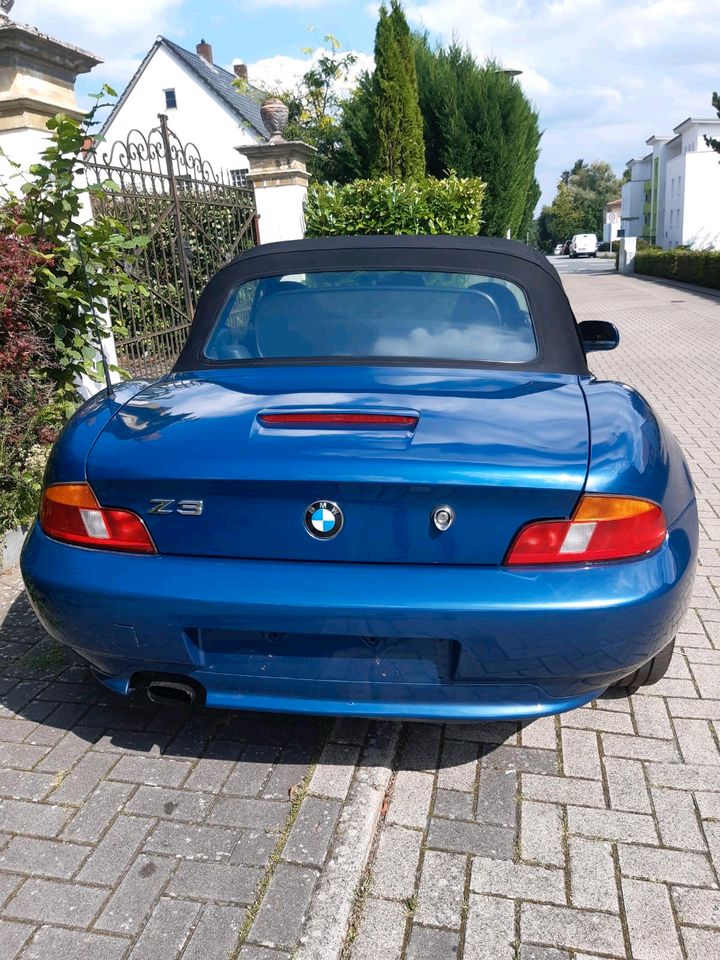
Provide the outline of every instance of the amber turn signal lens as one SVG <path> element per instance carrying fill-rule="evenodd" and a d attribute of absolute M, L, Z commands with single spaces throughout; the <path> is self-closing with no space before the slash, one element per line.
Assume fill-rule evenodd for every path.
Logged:
<path fill-rule="evenodd" d="M 63 483 L 49 486 L 43 491 L 40 513 L 40 524 L 44 532 L 52 538 L 65 543 L 108 550 L 153 554 L 157 552 L 151 537 L 141 518 L 131 511 L 121 509 L 101 507 L 88 483 Z"/>
<path fill-rule="evenodd" d="M 664 541 L 667 534 L 666 519 L 661 507 L 653 502 L 637 498 L 595 495 L 583 496 L 570 520 L 549 520 L 534 522 L 522 528 L 516 536 L 505 561 L 509 565 L 575 564 L 627 559 L 644 555 L 659 547 Z"/>

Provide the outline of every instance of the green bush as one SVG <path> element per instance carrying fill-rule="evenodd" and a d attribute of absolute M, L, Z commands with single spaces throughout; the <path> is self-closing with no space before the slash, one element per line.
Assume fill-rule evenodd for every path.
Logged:
<path fill-rule="evenodd" d="M 720 251 L 695 251 L 684 249 L 662 250 L 656 248 L 639 250 L 635 258 L 635 273 L 694 284 L 720 290 Z"/>
<path fill-rule="evenodd" d="M 428 177 L 401 181 L 386 177 L 370 180 L 357 180 L 346 185 L 316 184 L 310 187 L 306 209 L 306 237 L 316 237 L 382 234 L 388 235 L 399 234 L 413 235 L 432 234 L 465 235 L 474 236 L 480 234 L 482 205 L 486 187 L 479 178 L 460 178 L 453 173 L 443 180 Z"/>

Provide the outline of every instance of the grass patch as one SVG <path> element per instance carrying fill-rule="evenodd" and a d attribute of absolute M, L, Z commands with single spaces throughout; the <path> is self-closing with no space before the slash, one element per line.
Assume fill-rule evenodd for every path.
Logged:
<path fill-rule="evenodd" d="M 268 862 L 265 872 L 258 885 L 255 896 L 247 911 L 238 935 L 238 939 L 235 948 L 229 956 L 227 960 L 237 960 L 240 951 L 245 942 L 259 911 L 293 826 L 299 814 L 302 803 L 306 796 L 309 785 L 318 763 L 321 754 L 329 735 L 329 728 L 328 733 L 319 745 L 315 759 L 310 764 L 305 776 L 292 796 L 290 811 Z"/>

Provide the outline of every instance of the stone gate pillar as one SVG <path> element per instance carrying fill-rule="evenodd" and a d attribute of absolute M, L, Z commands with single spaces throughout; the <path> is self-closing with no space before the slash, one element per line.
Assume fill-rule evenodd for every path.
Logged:
<path fill-rule="evenodd" d="M 315 153 L 315 148 L 301 141 L 275 141 L 253 146 L 242 146 L 239 150 L 248 160 L 250 167 L 248 177 L 254 188 L 259 219 L 259 243 L 265 243 L 284 240 L 302 239 L 305 232 L 304 209 L 310 175 L 307 170 L 308 159 Z"/>
<path fill-rule="evenodd" d="M 63 41 L 50 37 L 30 26 L 12 21 L 0 12 L 0 146 L 6 155 L 25 170 L 36 161 L 47 144 L 48 134 L 45 123 L 56 114 L 62 112 L 79 118 L 83 114 L 78 108 L 75 93 L 75 82 L 78 75 L 89 71 L 102 61 L 99 57 Z M 12 190 L 14 169 L 0 157 L 0 174 Z M 18 178 L 18 190 L 22 180 Z"/>

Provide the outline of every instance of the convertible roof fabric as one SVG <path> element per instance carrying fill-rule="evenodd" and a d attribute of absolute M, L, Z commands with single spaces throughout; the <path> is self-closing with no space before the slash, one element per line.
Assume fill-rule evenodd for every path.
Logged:
<path fill-rule="evenodd" d="M 587 366 L 573 313 L 557 272 L 545 256 L 519 243 L 495 238 L 435 236 L 366 236 L 311 239 L 260 245 L 244 253 L 213 277 L 200 299 L 187 341 L 173 369 L 177 372 L 247 365 L 278 365 L 283 363 L 392 365 L 484 367 L 558 373 L 587 374 Z M 231 292 L 242 283 L 259 278 L 324 271 L 364 270 L 411 270 L 468 273 L 512 281 L 522 288 L 528 300 L 538 343 L 538 356 L 532 361 L 515 363 L 479 361 L 436 361 L 396 358 L 321 358 L 281 360 L 275 359 L 209 360 L 204 355 L 204 347 L 217 317 Z"/>

